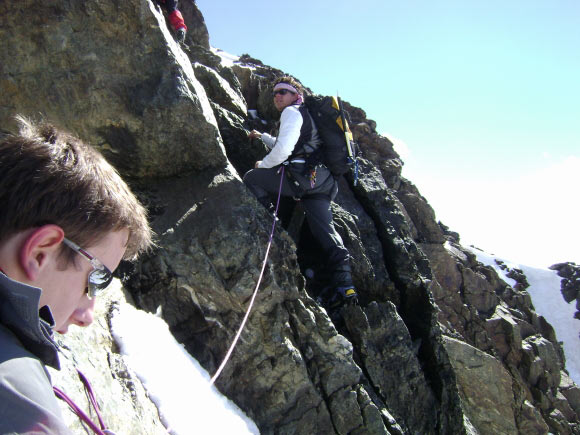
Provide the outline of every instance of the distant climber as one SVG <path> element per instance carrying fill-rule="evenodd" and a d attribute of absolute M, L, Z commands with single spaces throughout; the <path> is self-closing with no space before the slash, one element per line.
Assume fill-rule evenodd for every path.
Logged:
<path fill-rule="evenodd" d="M 166 10 L 168 14 L 168 18 L 173 29 L 175 33 L 175 36 L 178 42 L 184 43 L 187 30 L 187 27 L 185 23 L 182 15 L 180 11 L 177 6 L 179 2 L 176 0 L 158 0 L 158 3 L 162 5 Z"/>
<path fill-rule="evenodd" d="M 273 85 L 274 106 L 281 112 L 279 131 L 277 137 L 253 129 L 249 134 L 249 138 L 260 138 L 271 150 L 262 160 L 255 163 L 255 167 L 244 175 L 243 181 L 265 207 L 272 211 L 271 194 L 277 194 L 280 183 L 280 166 L 286 165 L 285 175 L 281 192 L 282 196 L 299 198 L 304 207 L 308 224 L 313 235 L 319 243 L 325 254 L 327 269 L 331 276 L 328 288 L 327 307 L 334 308 L 346 304 L 357 303 L 357 296 L 352 280 L 349 254 L 334 226 L 331 208 L 331 202 L 338 192 L 338 183 L 329 170 L 320 162 L 311 162 L 310 156 L 321 144 L 314 122 L 303 102 L 303 88 L 294 78 L 286 76 L 276 80 Z"/>
<path fill-rule="evenodd" d="M 145 210 L 113 167 L 95 150 L 74 137 L 47 124 L 35 125 L 21 117 L 21 131 L 17 134 L 0 136 L 0 285 L 0 434 L 56 433 L 61 434 L 70 433 L 64 423 L 46 367 L 60 368 L 58 347 L 53 337 L 55 331 L 65 334 L 71 324 L 84 327 L 92 324 L 96 299 L 112 281 L 112 273 L 123 258 L 132 258 L 150 246 L 152 233 L 148 223 Z"/>

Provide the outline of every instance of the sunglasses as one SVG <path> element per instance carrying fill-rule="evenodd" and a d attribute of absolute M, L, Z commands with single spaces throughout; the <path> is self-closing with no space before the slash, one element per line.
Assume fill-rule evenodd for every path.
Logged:
<path fill-rule="evenodd" d="M 291 94 L 295 94 L 295 93 L 287 89 L 280 89 L 273 91 L 273 93 L 274 98 L 277 94 L 279 94 L 283 96 L 289 93 Z"/>
<path fill-rule="evenodd" d="M 96 297 L 104 292 L 104 291 L 111 282 L 113 278 L 112 272 L 99 260 L 77 245 L 73 242 L 66 238 L 64 238 L 63 243 L 89 261 L 94 269 L 88 274 L 88 281 L 87 292 L 89 299 Z"/>

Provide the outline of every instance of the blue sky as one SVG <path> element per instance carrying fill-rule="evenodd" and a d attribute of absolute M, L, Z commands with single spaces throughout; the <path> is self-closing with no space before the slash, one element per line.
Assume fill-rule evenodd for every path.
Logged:
<path fill-rule="evenodd" d="M 395 140 L 405 163 L 403 175 L 416 184 L 444 223 L 460 233 L 463 241 L 518 261 L 545 267 L 559 261 L 580 261 L 579 196 L 580 180 L 580 2 L 575 0 L 559 1 L 517 0 L 509 2 L 490 0 L 484 2 L 363 0 L 359 2 L 317 0 L 277 3 L 270 1 L 226 2 L 196 0 L 206 21 L 212 45 L 234 55 L 248 54 L 293 75 L 318 94 L 339 93 L 341 97 L 366 111 L 367 117 L 377 122 L 377 130 Z"/>

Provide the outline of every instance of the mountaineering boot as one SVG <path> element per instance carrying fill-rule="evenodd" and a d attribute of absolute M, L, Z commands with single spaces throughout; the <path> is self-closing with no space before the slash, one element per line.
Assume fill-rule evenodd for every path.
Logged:
<path fill-rule="evenodd" d="M 337 308 L 348 305 L 358 305 L 358 297 L 355 289 L 351 286 L 337 287 L 334 294 L 331 298 L 328 305 L 332 308 Z"/>
<path fill-rule="evenodd" d="M 177 42 L 181 43 L 182 45 L 185 41 L 186 32 L 185 28 L 181 28 L 177 30 L 176 34 L 176 38 Z"/>
<path fill-rule="evenodd" d="M 317 299 L 318 303 L 323 305 L 329 312 L 336 312 L 344 306 L 358 305 L 358 297 L 356 291 L 353 286 L 343 286 L 341 287 L 328 287 L 322 290 Z"/>

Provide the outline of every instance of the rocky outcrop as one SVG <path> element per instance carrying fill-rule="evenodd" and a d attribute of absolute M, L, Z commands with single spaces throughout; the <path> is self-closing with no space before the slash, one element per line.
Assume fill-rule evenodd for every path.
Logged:
<path fill-rule="evenodd" d="M 482 433 L 518 434 L 513 408 L 512 378 L 509 373 L 497 359 L 463 342 L 446 336 L 444 342 L 457 378 L 460 393 L 466 416 L 477 430 Z"/>
<path fill-rule="evenodd" d="M 0 7 L 2 15 L 2 76 L 0 84 L 4 102 L 0 108 L 0 118 L 6 128 L 15 112 L 42 116 L 65 125 L 99 148 L 127 176 L 170 176 L 214 166 L 224 166 L 227 161 L 212 110 L 203 88 L 194 74 L 192 62 L 173 40 L 162 13 L 153 2 L 141 1 L 114 2 L 108 1 L 75 2 L 63 1 L 47 3 L 31 1 L 23 4 L 4 2 Z"/>
<path fill-rule="evenodd" d="M 574 316 L 576 319 L 580 320 L 580 266 L 579 266 L 572 262 L 566 263 L 559 263 L 551 266 L 550 269 L 557 271 L 558 275 L 563 278 L 561 282 L 561 292 L 564 299 L 568 304 L 576 300 L 576 312 Z"/>
<path fill-rule="evenodd" d="M 550 325 L 536 314 L 524 286 L 510 287 L 459 244 L 459 236 L 435 221 L 435 213 L 413 184 L 401 176 L 402 161 L 363 110 L 346 103 L 362 153 L 358 183 L 347 177 L 340 180 L 340 193 L 332 207 L 337 228 L 351 253 L 354 278 L 362 306 L 346 308 L 333 320 L 315 301 L 324 279 L 323 262 L 306 224 L 287 231 L 287 222 L 297 209 L 293 200 L 285 201 L 255 308 L 228 365 L 216 385 L 255 421 L 262 433 L 329 434 L 568 433 L 578 433 L 579 388 L 568 379 L 560 346 Z M 159 247 L 135 265 L 123 265 L 120 272 L 134 305 L 155 313 L 159 307 L 174 336 L 211 373 L 215 372 L 241 322 L 260 272 L 271 222 L 269 216 L 242 184 L 241 177 L 266 152 L 262 143 L 247 141 L 248 129 L 270 130 L 278 116 L 271 102 L 270 79 L 283 73 L 247 56 L 229 68 L 210 50 L 203 18 L 192 1 L 179 2 L 190 30 L 186 48 L 175 43 L 160 9 L 151 0 L 91 0 L 81 1 L 0 3 L 0 87 L 4 101 L 0 108 L 0 125 L 4 131 L 14 127 L 11 118 L 16 112 L 35 117 L 39 113 L 95 145 L 123 174 L 149 208 Z M 111 402 L 104 415 L 117 433 L 158 433 L 159 420 L 137 379 L 123 366 L 104 320 L 93 327 L 85 344 L 75 335 L 67 335 L 61 342 L 75 355 L 82 354 L 94 368 L 91 379 L 104 377 L 95 388 Z M 54 377 L 74 392 L 74 381 L 65 373 Z M 121 401 L 131 426 L 115 420 Z"/>

